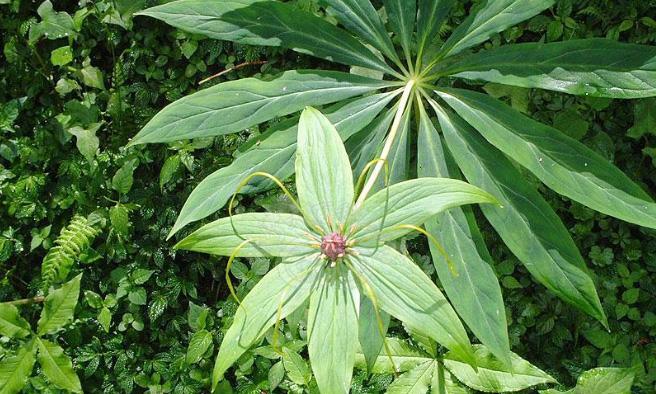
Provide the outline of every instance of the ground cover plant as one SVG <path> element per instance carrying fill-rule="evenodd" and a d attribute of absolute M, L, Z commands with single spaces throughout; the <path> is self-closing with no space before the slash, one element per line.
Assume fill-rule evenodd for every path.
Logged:
<path fill-rule="evenodd" d="M 83 272 L 74 320 L 46 337 L 68 356 L 85 392 L 208 392 L 214 359 L 237 308 L 224 281 L 227 259 L 174 251 L 166 238 L 186 197 L 202 178 L 229 164 L 246 149 L 236 150 L 246 139 L 255 146 L 267 136 L 261 133 L 284 117 L 238 133 L 200 140 L 122 147 L 153 115 L 168 103 L 202 88 L 244 77 L 268 79 L 291 69 L 328 69 L 348 71 L 345 67 L 280 48 L 232 44 L 185 32 L 144 17 L 133 18 L 132 12 L 156 5 L 158 1 L 32 2 L 13 0 L 0 3 L 0 209 L 0 301 L 35 300 L 17 305 L 21 316 L 36 330 L 46 295 Z M 521 174 L 557 212 L 590 268 L 610 330 L 565 304 L 535 281 L 477 209 L 472 210 L 491 256 L 490 264 L 501 284 L 511 349 L 567 387 L 594 387 L 596 372 L 582 373 L 598 366 L 631 368 L 604 372 L 619 382 L 635 375 L 633 393 L 653 392 L 656 366 L 654 336 L 656 244 L 653 231 L 610 218 L 550 191 L 520 166 Z M 456 86 L 489 93 L 544 124 L 550 124 L 614 163 L 654 196 L 653 99 L 615 100 L 464 80 Z M 488 49 L 519 42 L 552 42 L 599 37 L 617 41 L 654 45 L 655 8 L 646 1 L 560 0 L 542 13 L 491 37 L 483 46 Z M 246 352 L 228 372 L 220 388 L 242 393 L 316 390 L 305 348 L 306 320 L 294 314 L 280 324 L 275 350 L 271 331 L 262 344 Z M 416 377 L 436 376 L 428 366 L 437 364 L 431 346 L 392 319 L 388 328 L 390 348 L 404 359 L 413 353 L 420 364 L 403 369 Z M 234 258 L 230 270 L 238 297 L 243 299 L 275 262 L 262 258 Z M 381 357 L 370 376 L 362 354 L 357 353 L 352 392 L 385 392 L 395 377 Z M 277 189 L 251 197 L 243 194 L 235 199 L 234 213 L 255 211 L 292 212 L 294 207 Z M 445 291 L 436 274 L 425 237 L 408 234 L 396 245 Z M 48 252 L 83 217 L 96 232 L 79 252 Z M 23 392 L 58 392 L 37 361 L 23 388 Z M 440 35 L 446 39 L 479 2 L 457 1 Z M 0 337 L 0 363 L 13 357 L 27 341 Z M 337 19 L 313 1 L 298 0 L 289 3 L 335 24 Z M 65 262 L 75 260 L 64 277 L 54 276 L 53 263 Z M 54 14 L 68 28 L 58 33 L 49 22 Z M 224 208 L 210 218 L 229 216 Z M 414 141 L 418 128 L 413 122 L 410 135 Z M 180 232 L 180 239 L 194 229 L 189 226 Z M 415 162 L 417 153 L 412 146 L 410 157 Z M 47 256 L 49 271 L 40 263 Z M 208 82 L 200 82 L 227 68 Z M 392 347 L 397 340 L 408 346 Z"/>

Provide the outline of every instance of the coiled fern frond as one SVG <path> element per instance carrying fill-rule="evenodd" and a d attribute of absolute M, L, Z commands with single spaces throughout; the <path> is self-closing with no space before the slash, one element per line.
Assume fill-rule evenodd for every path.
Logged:
<path fill-rule="evenodd" d="M 62 229 L 60 235 L 54 242 L 56 245 L 49 250 L 42 263 L 42 288 L 45 292 L 53 282 L 65 280 L 70 270 L 82 251 L 89 247 L 94 238 L 98 235 L 100 231 L 93 227 L 86 218 L 79 216 L 75 216 L 68 225 Z"/>

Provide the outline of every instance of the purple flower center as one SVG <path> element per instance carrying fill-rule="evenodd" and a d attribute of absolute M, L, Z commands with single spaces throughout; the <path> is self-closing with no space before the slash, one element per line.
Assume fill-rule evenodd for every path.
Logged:
<path fill-rule="evenodd" d="M 334 262 L 339 258 L 344 257 L 346 250 L 346 240 L 341 234 L 337 233 L 333 233 L 323 237 L 321 243 L 321 253 Z"/>

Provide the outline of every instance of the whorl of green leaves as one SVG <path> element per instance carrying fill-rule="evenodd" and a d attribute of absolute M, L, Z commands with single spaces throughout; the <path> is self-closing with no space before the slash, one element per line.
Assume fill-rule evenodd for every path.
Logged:
<path fill-rule="evenodd" d="M 62 229 L 58 238 L 54 241 L 56 245 L 49 250 L 42 263 L 42 288 L 45 292 L 52 283 L 57 281 L 64 280 L 76 260 L 82 251 L 89 247 L 94 238 L 99 234 L 99 230 L 93 227 L 86 218 L 79 216 L 75 216 L 68 225 Z"/>

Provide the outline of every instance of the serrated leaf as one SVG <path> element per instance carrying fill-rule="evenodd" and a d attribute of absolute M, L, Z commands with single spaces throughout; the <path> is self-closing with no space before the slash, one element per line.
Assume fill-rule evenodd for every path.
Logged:
<path fill-rule="evenodd" d="M 179 0 L 141 11 L 138 15 L 147 15 L 164 21 L 178 28 L 221 40 L 227 40 L 250 45 L 273 46 L 283 46 L 304 53 L 348 65 L 357 65 L 386 72 L 394 71 L 356 39 L 345 31 L 310 13 L 288 4 L 275 1 L 261 0 L 231 0 L 218 2 L 211 0 Z"/>
<path fill-rule="evenodd" d="M 305 218 L 309 223 L 311 227 L 318 226 L 323 229 L 325 234 L 336 232 L 344 225 L 352 207 L 354 194 L 352 173 L 348 156 L 340 137 L 333 125 L 322 113 L 313 108 L 307 108 L 301 115 L 298 128 L 298 143 L 295 166 L 298 198 Z"/>
<path fill-rule="evenodd" d="M 212 344 L 212 334 L 206 330 L 201 330 L 194 333 L 191 338 L 189 345 L 187 349 L 186 358 L 186 362 L 189 364 L 193 364 L 199 362 Z"/>
<path fill-rule="evenodd" d="M 51 291 L 45 299 L 44 303 L 44 307 L 37 325 L 37 335 L 50 334 L 55 332 L 71 321 L 72 321 L 75 308 L 78 302 L 80 287 L 80 282 L 82 275 L 81 274 L 64 284 L 58 289 Z"/>
<path fill-rule="evenodd" d="M 541 390 L 539 394 L 630 394 L 634 378 L 634 374 L 630 369 L 612 368 L 596 368 L 582 373 L 577 380 L 577 384 L 575 388 L 564 392 L 553 389 L 545 390 Z"/>
<path fill-rule="evenodd" d="M 0 361 L 0 394 L 15 394 L 20 392 L 25 385 L 29 376 L 31 375 L 35 361 L 35 350 L 34 341 L 30 341 L 21 347 L 16 355 L 12 356 L 7 356 Z"/>
<path fill-rule="evenodd" d="M 371 373 L 384 374 L 392 374 L 395 372 L 405 372 L 410 370 L 423 363 L 433 361 L 432 357 L 421 350 L 411 346 L 405 341 L 398 338 L 388 337 L 386 340 L 387 347 L 389 350 L 389 355 L 385 349 L 381 349 L 380 353 L 375 358 L 374 363 L 371 369 Z M 356 353 L 356 366 L 363 368 L 367 367 L 364 358 L 364 354 L 360 353 Z"/>
<path fill-rule="evenodd" d="M 154 270 L 142 269 L 137 269 L 131 273 L 131 278 L 134 283 L 138 285 L 140 285 L 146 283 L 155 272 Z"/>
<path fill-rule="evenodd" d="M 345 267 L 339 266 L 334 269 L 325 271 L 315 291 L 310 297 L 308 317 L 308 352 L 312 370 L 320 391 L 327 393 L 348 393 L 351 385 L 352 373 L 358 341 L 358 337 L 352 334 L 358 330 L 358 311 L 360 300 L 360 295 L 352 273 L 348 272 Z"/>
<path fill-rule="evenodd" d="M 472 349 L 466 332 L 455 312 L 439 290 L 420 268 L 405 256 L 388 246 L 380 246 L 375 249 L 371 248 L 354 247 L 356 255 L 348 257 L 353 261 L 352 267 L 359 273 L 358 277 L 365 278 L 368 283 L 365 287 L 369 286 L 377 300 L 377 305 L 391 315 L 404 322 L 413 330 L 425 335 L 466 358 L 473 359 Z M 364 296 L 371 297 L 366 290 L 361 292 Z"/>
<path fill-rule="evenodd" d="M 30 327 L 29 322 L 22 318 L 16 306 L 8 303 L 0 303 L 0 336 L 6 336 L 12 338 L 24 338 L 30 335 Z"/>
<path fill-rule="evenodd" d="M 63 389 L 78 393 L 82 392 L 81 384 L 77 375 L 73 369 L 72 363 L 69 357 L 65 354 L 62 348 L 56 344 L 41 338 L 37 338 L 38 350 L 38 359 L 41 366 L 42 370 L 48 381 L 57 387 Z"/>
<path fill-rule="evenodd" d="M 102 307 L 102 308 L 98 314 L 97 319 L 99 323 L 103 329 L 106 333 L 110 331 L 109 330 L 111 322 L 112 315 L 110 310 L 106 307 Z"/>
<path fill-rule="evenodd" d="M 297 353 L 287 347 L 283 348 L 282 359 L 284 367 L 290 380 L 299 385 L 306 385 L 309 383 L 312 376 L 310 369 L 304 359 Z"/>
<path fill-rule="evenodd" d="M 656 56 L 656 49 L 652 46 L 621 43 L 613 40 L 594 38 L 550 43 L 524 43 L 501 46 L 440 64 L 435 72 L 444 75 L 451 75 L 461 78 L 486 81 L 528 88 L 538 88 L 585 96 L 619 98 L 623 99 L 649 97 L 656 95 L 656 71 L 653 66 Z"/>
<path fill-rule="evenodd" d="M 227 369 L 267 331 L 275 322 L 293 312 L 306 301 L 315 285 L 320 272 L 317 265 L 322 263 L 318 260 L 318 255 L 313 255 L 294 260 L 290 259 L 285 260 L 263 277 L 242 301 L 233 319 L 233 323 L 226 333 L 220 346 L 212 377 L 212 386 L 215 388 Z"/>
<path fill-rule="evenodd" d="M 128 212 L 127 208 L 124 205 L 120 204 L 114 206 L 109 209 L 109 215 L 111 224 L 113 229 L 119 234 L 124 236 L 128 234 L 129 221 Z"/>
<path fill-rule="evenodd" d="M 126 162 L 120 167 L 112 178 L 112 183 L 111 181 L 112 188 L 122 194 L 127 194 L 131 190 L 133 182 L 133 173 L 138 165 L 138 162 L 135 158 Z"/>
<path fill-rule="evenodd" d="M 388 388 L 386 392 L 388 394 L 424 394 L 428 391 L 434 370 L 434 365 L 435 361 L 427 361 L 404 373 L 397 378 Z"/>
<path fill-rule="evenodd" d="M 269 390 L 275 390 L 282 381 L 284 377 L 285 373 L 283 362 L 279 361 L 272 366 L 269 370 L 268 374 Z"/>
<path fill-rule="evenodd" d="M 312 246 L 312 241 L 306 236 L 309 231 L 302 217 L 290 214 L 252 213 L 247 213 L 219 219 L 202 227 L 178 243 L 174 248 L 218 255 L 244 257 L 268 257 L 272 256 L 285 257 L 296 256 L 317 252 Z M 242 245 L 247 240 L 251 241 Z M 241 244 L 242 248 L 237 249 Z"/>
<path fill-rule="evenodd" d="M 475 128 L 493 145 L 529 170 L 553 190 L 598 211 L 629 222 L 656 229 L 656 205 L 647 194 L 616 167 L 581 143 L 564 135 L 560 131 L 531 119 L 500 102 L 483 94 L 457 89 L 443 89 L 438 93 L 458 114 Z"/>
<path fill-rule="evenodd" d="M 446 368 L 463 383 L 472 388 L 485 392 L 507 392 L 523 390 L 536 385 L 548 383 L 556 383 L 555 379 L 515 354 L 511 354 L 512 368 L 507 367 L 495 358 L 487 348 L 482 345 L 474 345 L 477 370 L 473 369 L 469 363 L 463 361 L 461 357 L 452 355 L 452 351 L 447 353 L 443 361 Z"/>

